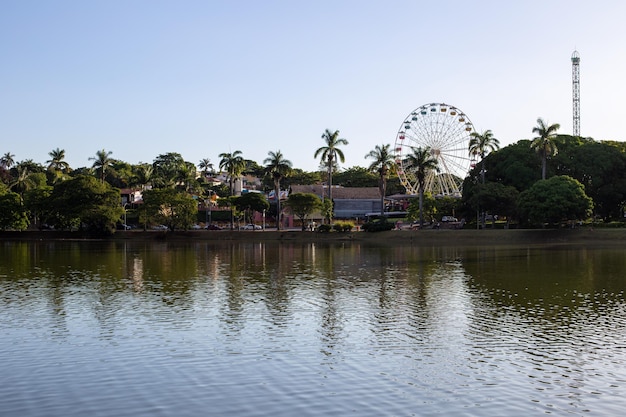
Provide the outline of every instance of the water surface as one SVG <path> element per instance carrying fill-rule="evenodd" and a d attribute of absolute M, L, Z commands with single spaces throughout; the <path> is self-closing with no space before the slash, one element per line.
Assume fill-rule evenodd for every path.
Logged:
<path fill-rule="evenodd" d="M 375 247 L 357 243 L 331 244 L 226 243 L 64 242 L 7 242 L 0 244 L 0 415 L 5 416 L 339 416 L 524 416 L 540 414 L 614 416 L 626 409 L 626 304 L 624 300 L 626 261 L 625 249 L 536 247 L 504 248 L 459 248 Z"/>

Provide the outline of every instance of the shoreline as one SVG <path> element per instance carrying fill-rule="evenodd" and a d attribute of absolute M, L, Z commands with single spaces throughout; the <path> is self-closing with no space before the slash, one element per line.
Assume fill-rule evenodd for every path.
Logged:
<path fill-rule="evenodd" d="M 286 242 L 307 243 L 336 242 L 355 242 L 380 245 L 404 244 L 414 246 L 490 246 L 542 244 L 575 245 L 603 245 L 618 246 L 626 244 L 626 229 L 603 229 L 581 228 L 577 229 L 533 229 L 485 230 L 425 230 L 419 231 L 399 230 L 371 233 L 361 231 L 344 233 L 332 232 L 328 233 L 293 231 L 183 231 L 168 232 L 154 231 L 119 231 L 108 237 L 96 237 L 80 232 L 46 231 L 0 231 L 0 241 L 46 241 L 67 240 L 88 241 L 92 240 L 109 241 L 140 240 L 147 241 L 170 241 L 174 242 L 189 241 L 228 242 Z"/>

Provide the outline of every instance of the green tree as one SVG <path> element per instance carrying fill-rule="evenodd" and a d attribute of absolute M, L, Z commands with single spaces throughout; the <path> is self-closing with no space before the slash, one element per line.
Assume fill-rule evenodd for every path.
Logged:
<path fill-rule="evenodd" d="M 143 193 L 144 207 L 141 215 L 144 224 L 148 223 L 165 225 L 170 230 L 180 229 L 187 230 L 194 224 L 197 218 L 197 204 L 195 200 L 185 192 L 171 188 L 155 188 L 157 189 L 145 190 Z"/>
<path fill-rule="evenodd" d="M 46 161 L 48 165 L 47 169 L 51 171 L 58 171 L 62 173 L 66 173 L 70 171 L 70 166 L 68 162 L 64 160 L 65 158 L 65 150 L 57 148 L 48 153 L 51 159 Z"/>
<path fill-rule="evenodd" d="M 105 178 L 108 172 L 111 168 L 113 163 L 113 159 L 111 158 L 112 152 L 103 149 L 96 152 L 96 156 L 88 159 L 93 162 L 92 167 L 98 175 L 102 183 L 105 183 Z"/>
<path fill-rule="evenodd" d="M 546 179 L 546 174 L 547 158 L 550 156 L 554 156 L 558 153 L 558 149 L 555 143 L 556 131 L 560 128 L 559 124 L 548 125 L 543 119 L 539 118 L 537 120 L 537 126 L 533 128 L 532 132 L 539 135 L 533 139 L 530 145 L 532 149 L 535 149 L 540 156 L 542 165 L 542 179 Z"/>
<path fill-rule="evenodd" d="M 333 183 L 345 187 L 379 187 L 379 176 L 364 167 L 358 166 L 354 166 L 333 174 Z"/>
<path fill-rule="evenodd" d="M 286 205 L 295 216 L 300 219 L 302 226 L 302 231 L 305 231 L 307 220 L 311 214 L 322 208 L 322 200 L 316 195 L 312 193 L 294 193 L 290 194 L 286 202 Z"/>
<path fill-rule="evenodd" d="M 268 157 L 264 161 L 266 174 L 272 177 L 274 184 L 274 189 L 276 200 L 277 215 L 276 218 L 277 230 L 281 230 L 281 212 L 280 189 L 280 185 L 281 179 L 291 171 L 292 166 L 292 162 L 284 158 L 283 153 L 279 150 L 275 152 L 271 151 L 268 152 Z"/>
<path fill-rule="evenodd" d="M 144 191 L 152 182 L 154 169 L 152 165 L 145 163 L 133 166 L 133 175 L 131 181 L 131 186 L 139 186 Z"/>
<path fill-rule="evenodd" d="M 10 153 L 11 152 L 7 152 L 1 157 L 0 158 L 0 167 L 1 167 L 8 170 L 9 169 L 15 164 L 15 160 L 14 159 L 15 155 Z"/>
<path fill-rule="evenodd" d="M 203 175 L 206 179 L 209 173 L 213 171 L 213 164 L 212 164 L 210 159 L 208 158 L 205 158 L 201 159 L 198 165 L 198 166 L 202 171 Z"/>
<path fill-rule="evenodd" d="M 593 208 L 593 200 L 587 196 L 581 183 L 568 176 L 554 176 L 546 180 L 541 180 L 537 182 L 529 189 L 520 194 L 518 204 L 521 220 L 535 225 L 558 224 L 565 221 L 586 219 L 590 216 Z"/>
<path fill-rule="evenodd" d="M 22 199 L 19 194 L 12 192 L 0 191 L 0 230 L 25 230 L 28 226 L 28 214 L 22 202 Z"/>
<path fill-rule="evenodd" d="M 341 162 L 345 162 L 345 156 L 343 152 L 339 147 L 340 146 L 349 144 L 347 140 L 339 137 L 339 130 L 332 131 L 327 128 L 321 137 L 327 144 L 317 149 L 314 154 L 314 158 L 320 157 L 323 164 L 327 165 L 328 179 L 328 200 L 332 201 L 332 179 L 333 169 L 337 160 Z"/>
<path fill-rule="evenodd" d="M 269 203 L 264 194 L 253 192 L 249 192 L 233 198 L 233 203 L 237 210 L 244 213 L 244 218 L 251 223 L 254 216 L 254 212 L 258 212 L 261 213 L 269 209 Z"/>
<path fill-rule="evenodd" d="M 28 190 L 34 187 L 34 183 L 32 177 L 32 173 L 29 168 L 28 164 L 19 163 L 14 169 L 16 175 L 14 176 L 9 184 L 9 189 L 17 193 L 21 196 Z"/>
<path fill-rule="evenodd" d="M 552 165 L 556 167 L 556 175 L 568 175 L 582 183 L 585 188 L 586 194 L 593 199 L 595 212 L 605 220 L 621 217 L 621 208 L 626 199 L 626 154 L 621 152 L 619 148 L 602 142 L 596 142 L 592 140 L 583 140 L 570 136 L 559 136 L 559 154 L 555 157 Z"/>
<path fill-rule="evenodd" d="M 413 221 L 420 220 L 420 227 L 422 227 L 424 222 L 424 218 L 426 218 L 432 222 L 435 218 L 438 212 L 437 201 L 430 192 L 424 192 L 423 199 L 421 206 L 419 200 L 412 199 L 409 204 L 407 208 L 407 220 Z"/>
<path fill-rule="evenodd" d="M 485 184 L 485 167 L 484 160 L 487 153 L 495 151 L 499 149 L 499 140 L 494 137 L 491 130 L 485 130 L 482 134 L 475 132 L 470 133 L 471 138 L 469 144 L 468 150 L 471 156 L 480 156 L 481 162 L 481 171 L 482 183 Z"/>
<path fill-rule="evenodd" d="M 386 194 L 387 182 L 390 172 L 392 172 L 395 166 L 394 160 L 394 156 L 391 151 L 389 144 L 384 144 L 378 145 L 364 157 L 367 158 L 373 159 L 372 163 L 369 166 L 367 170 L 378 173 L 379 179 L 379 188 L 381 196 L 381 206 L 380 210 L 381 216 L 383 216 L 385 206 L 384 201 Z"/>
<path fill-rule="evenodd" d="M 286 178 L 281 182 L 285 188 L 289 188 L 289 186 L 294 185 L 308 185 L 317 184 L 321 182 L 321 178 L 320 173 L 316 171 L 312 172 L 306 172 L 301 169 L 297 168 L 293 168 L 290 173 L 289 177 Z"/>
<path fill-rule="evenodd" d="M 507 146 L 487 155 L 484 162 L 490 168 L 486 173 L 486 181 L 499 182 L 505 185 L 514 187 L 520 192 L 527 189 L 538 180 L 541 179 L 540 173 L 536 168 L 536 155 L 528 151 L 531 142 L 528 140 L 521 140 L 516 143 Z M 469 175 L 465 180 L 463 187 L 463 195 L 465 196 L 470 187 L 468 183 L 481 176 L 480 167 L 476 167 L 471 171 Z"/>
<path fill-rule="evenodd" d="M 235 180 L 239 178 L 244 171 L 245 167 L 245 161 L 241 155 L 241 151 L 237 150 L 231 153 L 222 153 L 218 156 L 221 158 L 219 165 L 220 170 L 226 171 L 229 180 L 230 188 L 230 195 L 233 196 L 234 194 L 234 184 Z"/>
<path fill-rule="evenodd" d="M 405 164 L 405 169 L 413 172 L 417 178 L 418 184 L 419 203 L 420 221 L 420 227 L 422 227 L 424 222 L 423 212 L 423 204 L 425 188 L 424 186 L 427 174 L 431 171 L 439 171 L 438 164 L 438 160 L 431 154 L 431 150 L 428 146 L 424 148 L 420 147 L 411 147 L 411 152 L 406 157 Z"/>
<path fill-rule="evenodd" d="M 38 228 L 42 228 L 43 223 L 48 223 L 53 211 L 51 208 L 51 196 L 53 189 L 53 187 L 44 182 L 37 181 L 37 186 L 26 191 L 23 197 L 24 205 L 29 214 L 33 222 Z M 39 174 L 34 174 L 35 179 L 37 175 L 45 175 L 41 173 Z"/>
<path fill-rule="evenodd" d="M 105 182 L 99 181 L 92 176 L 80 175 L 74 178 L 56 184 L 50 197 L 50 206 L 52 221 L 57 229 L 69 229 L 76 228 L 100 234 L 112 233 L 115 229 L 115 225 L 120 219 L 124 212 L 121 203 L 119 189 L 114 188 Z"/>
<path fill-rule="evenodd" d="M 186 177 L 186 163 L 181 154 L 173 152 L 170 152 L 158 155 L 154 160 L 152 165 L 153 169 L 152 177 L 152 181 L 155 187 L 164 188 L 174 188 L 179 184 L 184 182 Z"/>
<path fill-rule="evenodd" d="M 488 182 L 485 184 L 479 184 L 466 196 L 464 192 L 463 199 L 470 208 L 476 213 L 480 210 L 482 211 L 507 217 L 507 222 L 517 214 L 517 205 L 519 193 L 515 187 L 509 186 L 496 182 Z"/>

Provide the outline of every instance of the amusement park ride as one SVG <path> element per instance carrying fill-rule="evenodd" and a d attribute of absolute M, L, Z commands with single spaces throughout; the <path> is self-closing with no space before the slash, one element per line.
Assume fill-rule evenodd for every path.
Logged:
<path fill-rule="evenodd" d="M 398 175 L 408 194 L 417 194 L 419 185 L 415 174 L 406 166 L 407 155 L 411 154 L 415 148 L 429 149 L 432 156 L 437 160 L 439 172 L 431 171 L 427 172 L 425 184 L 425 190 L 436 196 L 444 196 L 461 197 L 461 186 L 470 169 L 476 161 L 468 156 L 469 141 L 474 128 L 468 116 L 455 106 L 443 103 L 431 103 L 422 105 L 410 113 L 404 120 L 397 134 L 394 149 Z"/>

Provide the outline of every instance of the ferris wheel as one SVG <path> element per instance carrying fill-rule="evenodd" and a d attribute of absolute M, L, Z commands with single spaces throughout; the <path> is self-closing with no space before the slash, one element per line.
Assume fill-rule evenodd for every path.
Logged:
<path fill-rule="evenodd" d="M 470 120 L 459 108 L 443 103 L 430 103 L 417 108 L 406 117 L 400 128 L 395 141 L 395 160 L 400 181 L 405 188 L 408 194 L 417 194 L 419 186 L 416 176 L 407 165 L 406 159 L 407 155 L 412 154 L 415 148 L 429 149 L 432 156 L 437 160 L 439 171 L 428 171 L 425 181 L 425 190 L 436 196 L 444 196 L 461 197 L 461 186 L 470 169 L 470 159 L 468 153 L 468 145 L 474 128 Z"/>

